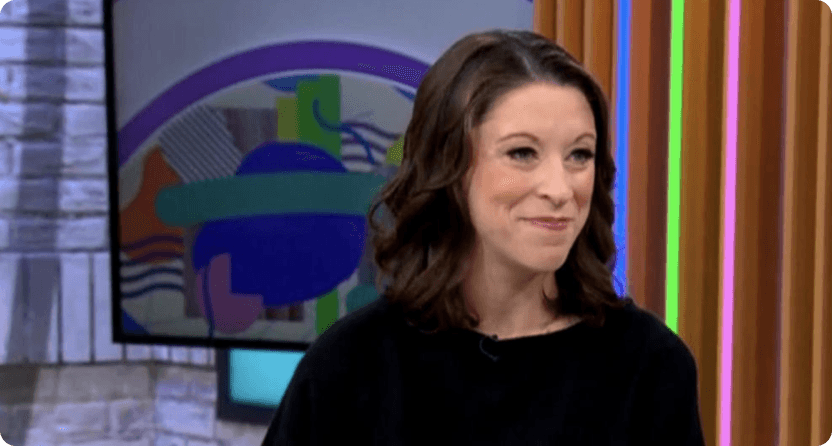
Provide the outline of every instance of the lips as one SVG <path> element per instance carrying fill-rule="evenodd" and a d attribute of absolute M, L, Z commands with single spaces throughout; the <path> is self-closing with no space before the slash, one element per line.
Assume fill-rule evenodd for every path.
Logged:
<path fill-rule="evenodd" d="M 564 217 L 533 217 L 526 220 L 531 220 L 548 223 L 567 222 L 571 220 L 570 218 Z"/>
<path fill-rule="evenodd" d="M 534 225 L 545 229 L 556 230 L 562 230 L 566 228 L 571 219 L 567 218 L 539 217 L 541 218 L 535 218 L 525 219 L 529 222 Z"/>

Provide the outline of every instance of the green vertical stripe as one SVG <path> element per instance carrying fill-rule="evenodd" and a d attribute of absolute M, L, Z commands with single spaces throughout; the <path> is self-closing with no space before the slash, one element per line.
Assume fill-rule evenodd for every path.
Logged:
<path fill-rule="evenodd" d="M 680 208 L 681 174 L 682 97 L 683 91 L 684 39 L 684 0 L 673 0 L 672 6 L 670 80 L 669 138 L 668 169 L 668 192 L 666 285 L 666 324 L 674 332 L 678 333 L 679 279 Z"/>
<path fill-rule="evenodd" d="M 340 132 L 327 130 L 321 127 L 316 120 L 313 111 L 313 104 L 317 99 L 319 113 L 327 124 L 334 126 L 340 125 L 340 83 L 338 77 L 333 75 L 325 75 L 313 80 L 306 80 L 298 82 L 296 90 L 297 98 L 297 122 L 298 138 L 300 142 L 312 144 L 328 152 L 337 159 L 341 160 L 341 137 Z M 339 318 L 339 304 L 337 288 L 321 296 L 316 301 L 316 333 L 320 335 Z"/>
<path fill-rule="evenodd" d="M 403 156 L 403 150 L 404 134 L 399 139 L 395 141 L 391 147 L 388 150 L 386 157 L 386 163 L 400 167 Z"/>
<path fill-rule="evenodd" d="M 277 114 L 277 140 L 285 142 L 298 141 L 298 134 L 297 103 L 297 99 L 293 97 L 291 98 L 278 98 L 276 102 Z"/>

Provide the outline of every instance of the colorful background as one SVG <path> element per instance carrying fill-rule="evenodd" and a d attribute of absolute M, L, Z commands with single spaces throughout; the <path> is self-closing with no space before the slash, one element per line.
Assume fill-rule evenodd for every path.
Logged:
<path fill-rule="evenodd" d="M 699 366 L 701 409 L 707 444 L 822 444 L 832 431 L 832 238 L 832 161 L 829 132 L 832 103 L 832 12 L 818 0 L 703 0 L 698 2 L 678 0 L 539 0 L 534 2 L 534 29 L 557 40 L 588 67 L 607 91 L 613 111 L 615 156 L 619 171 L 616 181 L 616 239 L 619 251 L 615 277 L 619 291 L 629 293 L 642 305 L 660 316 L 690 345 Z M 401 50 L 407 44 L 371 31 L 365 43 L 386 42 L 385 47 L 430 63 L 444 47 L 430 32 L 410 36 L 413 42 L 429 39 L 438 45 L 429 50 Z M 424 22 L 419 14 L 430 14 L 458 35 L 485 25 L 451 24 L 440 4 L 421 11 L 406 10 L 415 23 L 396 22 L 397 28 L 414 30 Z M 464 4 L 447 13 L 462 21 L 483 19 L 481 6 Z M 264 364 L 268 355 L 286 357 L 287 353 L 236 351 L 238 359 Z M 155 93 L 129 92 L 138 110 L 167 87 L 158 87 Z M 118 120 L 127 123 L 134 112 L 126 109 Z M 334 19 L 309 22 L 338 26 Z M 383 13 L 386 19 L 400 20 L 395 13 Z M 495 0 L 495 9 L 507 3 Z M 315 31 L 326 36 L 326 27 Z M 354 35 L 337 41 L 350 42 Z"/>

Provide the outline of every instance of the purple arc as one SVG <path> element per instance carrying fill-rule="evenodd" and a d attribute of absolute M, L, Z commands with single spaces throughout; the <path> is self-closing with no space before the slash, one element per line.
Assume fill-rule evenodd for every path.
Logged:
<path fill-rule="evenodd" d="M 227 58 L 192 74 L 164 92 L 138 113 L 118 131 L 119 166 L 123 165 L 144 142 L 161 126 L 189 106 L 222 89 L 241 82 L 268 75 L 300 71 L 343 71 L 374 76 L 408 86 L 416 89 L 429 68 L 428 64 L 408 56 L 380 48 L 352 43 L 333 41 L 299 41 L 256 48 Z"/>

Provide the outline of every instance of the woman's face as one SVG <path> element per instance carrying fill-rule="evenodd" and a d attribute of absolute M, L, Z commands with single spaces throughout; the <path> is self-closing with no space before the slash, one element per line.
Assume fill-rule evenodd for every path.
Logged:
<path fill-rule="evenodd" d="M 595 171 L 596 131 L 594 116 L 588 101 L 579 89 L 546 82 L 534 82 L 510 91 L 497 101 L 481 125 L 473 131 L 472 140 L 474 152 L 472 166 L 467 175 L 467 197 L 472 220 L 476 233 L 476 250 L 488 262 L 498 262 L 510 267 L 536 272 L 553 272 L 561 267 L 588 217 L 593 189 Z"/>

